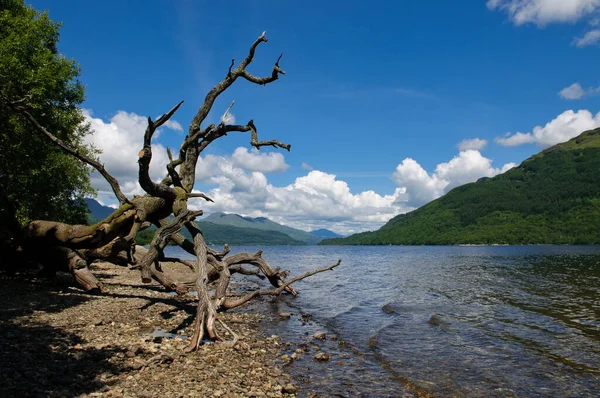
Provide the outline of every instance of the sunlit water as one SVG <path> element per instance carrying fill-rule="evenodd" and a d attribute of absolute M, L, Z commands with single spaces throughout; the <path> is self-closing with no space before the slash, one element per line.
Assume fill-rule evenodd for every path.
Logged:
<path fill-rule="evenodd" d="M 437 396 L 528 396 L 575 397 L 600 395 L 600 247 L 535 246 L 518 247 L 265 247 L 264 257 L 271 263 L 298 274 L 342 260 L 342 265 L 334 270 L 294 284 L 301 293 L 297 298 L 285 297 L 280 302 L 269 304 L 276 311 L 311 314 L 312 322 L 302 325 L 298 317 L 269 324 L 265 328 L 290 340 L 310 342 L 313 331 L 322 330 L 339 338 L 320 344 L 322 350 L 331 353 L 332 359 L 323 365 L 307 359 L 293 364 L 290 371 L 304 378 L 315 388 L 344 395 L 380 396 L 412 395 L 407 385 Z M 256 247 L 234 247 L 232 252 L 256 252 Z"/>

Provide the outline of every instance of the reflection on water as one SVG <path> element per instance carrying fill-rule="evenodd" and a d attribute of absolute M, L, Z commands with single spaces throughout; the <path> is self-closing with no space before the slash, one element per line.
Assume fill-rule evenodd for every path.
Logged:
<path fill-rule="evenodd" d="M 348 343 L 344 350 L 335 342 L 326 342 L 321 349 L 331 351 L 335 357 L 325 365 L 299 361 L 295 372 L 309 372 L 314 385 L 335 378 L 340 382 L 341 393 L 374 396 L 411 395 L 401 387 L 410 383 L 437 396 L 598 396 L 600 392 L 600 247 L 536 246 L 531 247 L 267 247 L 264 255 L 272 264 L 290 268 L 296 274 L 343 259 L 342 265 L 337 269 L 298 283 L 296 287 L 302 294 L 296 298 L 286 297 L 282 302 L 273 304 L 278 309 L 312 314 L 312 325 L 302 326 L 299 320 L 283 321 L 275 326 L 284 338 L 309 340 L 314 330 L 325 330 Z M 257 250 L 255 248 L 233 248 L 233 252 Z M 342 361 L 349 366 L 335 366 Z M 347 350 L 355 355 L 345 357 Z"/>

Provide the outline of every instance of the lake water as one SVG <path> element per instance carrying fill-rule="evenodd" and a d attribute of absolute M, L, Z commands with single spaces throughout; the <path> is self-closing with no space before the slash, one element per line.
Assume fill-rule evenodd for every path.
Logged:
<path fill-rule="evenodd" d="M 290 340 L 318 346 L 333 357 L 327 363 L 318 363 L 312 360 L 313 351 L 302 360 L 292 364 L 289 370 L 306 381 L 313 389 L 346 396 L 410 396 L 419 391 L 439 396 L 514 396 L 589 397 L 600 396 L 600 247 L 537 246 L 521 247 L 323 247 L 264 247 L 264 256 L 272 265 L 291 270 L 293 275 L 330 264 L 341 258 L 343 263 L 335 270 L 313 276 L 294 285 L 301 294 L 295 298 L 286 296 L 277 301 L 263 300 L 274 312 L 287 311 L 297 314 L 310 314 L 311 322 L 303 322 L 298 316 L 266 324 L 266 330 Z M 339 338 L 316 344 L 310 337 L 316 331 L 324 331 Z M 256 252 L 257 247 L 232 247 L 233 252 Z"/>

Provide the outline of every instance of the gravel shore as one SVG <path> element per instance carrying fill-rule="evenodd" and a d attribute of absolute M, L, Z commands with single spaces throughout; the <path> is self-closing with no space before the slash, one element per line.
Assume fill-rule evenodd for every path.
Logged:
<path fill-rule="evenodd" d="M 3 340 L 0 346 L 0 366 L 3 371 L 0 383 L 0 396 L 7 397 L 220 397 L 295 397 L 298 388 L 282 368 L 285 363 L 280 357 L 284 346 L 277 336 L 262 336 L 257 329 L 262 315 L 254 313 L 225 313 L 220 316 L 241 339 L 235 346 L 227 343 L 205 343 L 197 353 L 185 354 L 186 337 L 192 333 L 192 323 L 195 312 L 194 296 L 174 297 L 157 284 L 142 285 L 138 272 L 106 264 L 94 264 L 93 271 L 105 286 L 106 294 L 91 295 L 71 286 L 67 277 L 61 282 L 3 277 L 0 299 L 0 330 Z M 226 338 L 232 338 L 225 332 L 221 333 Z"/>

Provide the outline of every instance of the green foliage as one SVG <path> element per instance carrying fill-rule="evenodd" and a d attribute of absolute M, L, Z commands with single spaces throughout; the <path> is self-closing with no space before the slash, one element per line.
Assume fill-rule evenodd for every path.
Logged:
<path fill-rule="evenodd" d="M 412 212 L 395 217 L 377 231 L 353 235 L 344 239 L 323 240 L 322 244 L 393 244 L 412 245 L 435 244 L 600 244 L 600 128 L 584 133 L 568 142 L 547 149 L 523 162 L 520 166 L 493 178 L 485 178 L 456 188 L 439 198 Z"/>
<path fill-rule="evenodd" d="M 83 144 L 83 138 L 89 131 L 82 123 L 84 119 L 78 107 L 84 101 L 84 87 L 78 79 L 80 70 L 77 64 L 58 53 L 57 48 L 60 24 L 49 19 L 47 13 L 41 13 L 24 5 L 23 0 L 3 0 L 0 4 L 0 219 L 3 225 L 17 222 L 22 225 L 33 219 L 44 219 L 75 223 L 86 223 L 87 209 L 82 199 L 94 192 L 90 184 L 87 166 L 62 151 L 32 127 L 22 116 L 11 113 L 1 102 L 25 99 L 32 115 L 51 132 L 74 148 L 93 156 L 94 151 Z"/>

